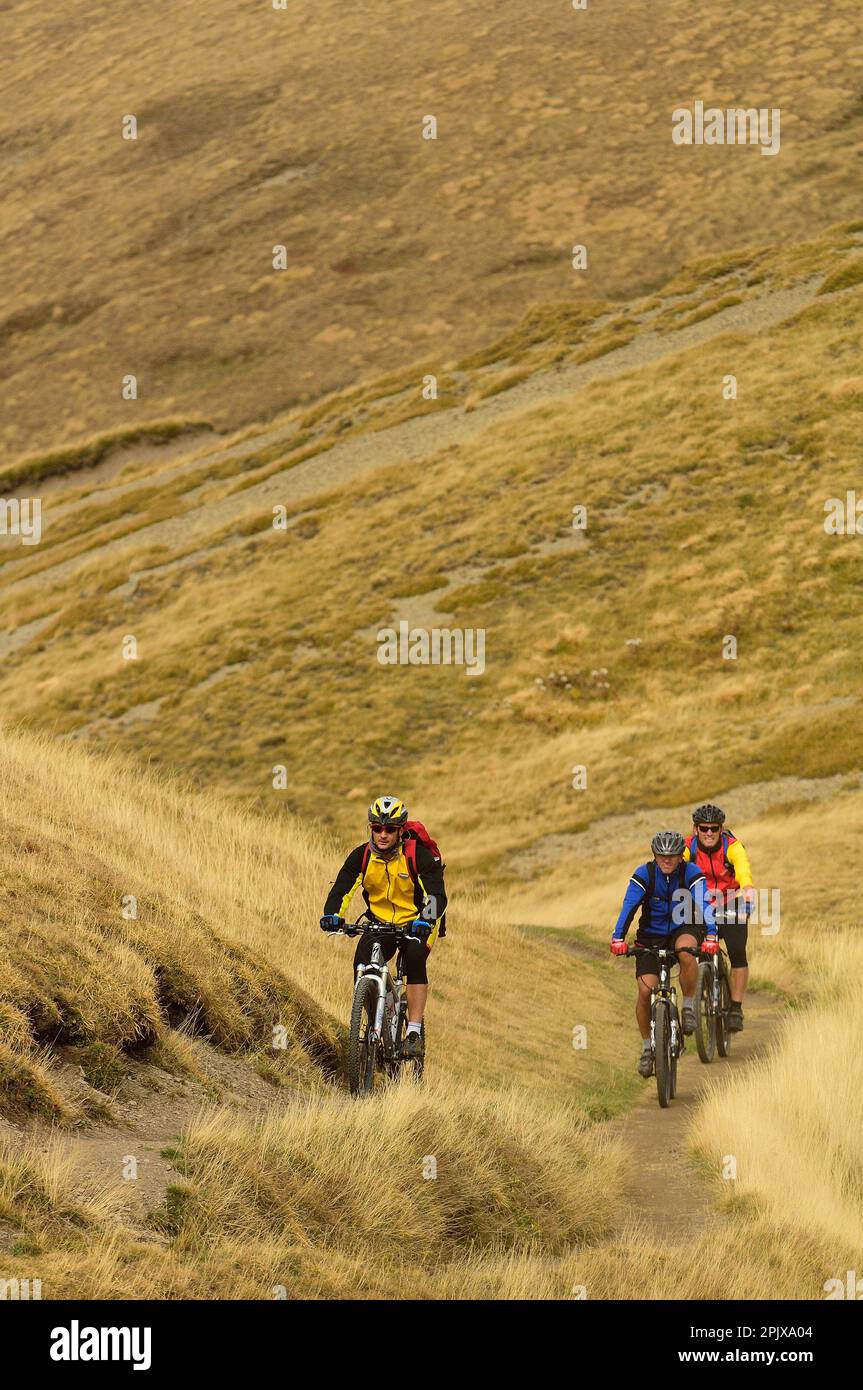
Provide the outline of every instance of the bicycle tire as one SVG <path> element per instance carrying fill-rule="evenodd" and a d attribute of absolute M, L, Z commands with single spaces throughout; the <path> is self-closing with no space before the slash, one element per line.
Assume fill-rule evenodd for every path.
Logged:
<path fill-rule="evenodd" d="M 671 1098 L 670 1086 L 671 1082 L 670 1073 L 670 1024 L 667 1000 L 658 1000 L 655 1005 L 654 1018 L 654 1043 L 655 1055 L 654 1060 L 657 1085 L 658 1102 L 661 1108 L 667 1108 Z"/>
<path fill-rule="evenodd" d="M 720 1057 L 728 1057 L 731 1049 L 731 1034 L 729 1030 L 727 1021 L 731 1002 L 729 982 L 725 971 L 723 969 L 720 979 L 720 1007 L 716 1030 L 717 1040 L 717 1050 Z"/>
<path fill-rule="evenodd" d="M 674 1099 L 677 1092 L 677 1067 L 680 1048 L 676 1052 L 671 1045 L 671 1032 L 670 1030 L 669 1053 L 669 1098 Z M 682 1041 L 682 1024 L 676 1009 L 673 1005 L 670 1011 L 670 1023 L 676 1018 L 678 1040 Z"/>
<path fill-rule="evenodd" d="M 402 1059 L 401 1052 L 405 1035 L 407 1022 L 405 1008 L 400 1005 L 399 1015 L 393 1055 L 385 1061 L 385 1067 L 388 1078 L 393 1081 L 397 1081 L 401 1073 Z"/>
<path fill-rule="evenodd" d="M 698 976 L 696 992 L 696 1022 L 695 1037 L 698 1054 L 702 1063 L 710 1063 L 713 1059 L 716 1046 L 716 1018 L 713 1010 L 712 991 L 712 966 L 710 962 L 704 961 L 698 965 Z"/>
<path fill-rule="evenodd" d="M 367 1035 L 374 1025 L 378 991 L 376 981 L 371 978 L 361 977 L 355 989 L 351 1013 L 348 1050 L 348 1076 L 349 1088 L 352 1095 L 368 1094 L 373 1090 L 378 1050 L 377 1042 L 373 1047 L 368 1046 Z"/>
<path fill-rule="evenodd" d="M 400 1018 L 397 1040 L 396 1060 L 388 1065 L 388 1075 L 394 1080 L 398 1079 L 402 1065 L 411 1074 L 415 1083 L 419 1083 L 422 1079 L 424 1070 L 424 1059 L 426 1035 L 425 1022 L 421 1026 L 421 1036 L 423 1044 L 423 1055 L 418 1058 L 408 1059 L 404 1058 L 402 1053 L 407 1027 L 407 1019 L 405 1015 Z"/>
<path fill-rule="evenodd" d="M 423 1047 L 421 1056 L 412 1060 L 413 1081 L 418 1085 L 422 1080 L 424 1072 L 426 1037 L 425 1021 L 421 1025 L 421 1036 Z"/>

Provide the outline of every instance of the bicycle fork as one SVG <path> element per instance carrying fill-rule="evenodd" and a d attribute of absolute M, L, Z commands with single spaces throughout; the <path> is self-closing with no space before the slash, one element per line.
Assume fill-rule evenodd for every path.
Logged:
<path fill-rule="evenodd" d="M 398 1019 L 399 997 L 389 990 L 376 969 L 361 965 L 357 969 L 357 979 L 361 974 L 374 978 L 377 994 L 374 1021 L 369 1038 L 370 1045 L 376 1045 L 382 1041 L 387 1056 L 394 1050 L 394 1044 Z"/>

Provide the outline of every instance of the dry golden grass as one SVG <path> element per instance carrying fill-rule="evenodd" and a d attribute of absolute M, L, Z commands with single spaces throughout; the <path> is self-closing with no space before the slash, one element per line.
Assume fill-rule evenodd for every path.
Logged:
<path fill-rule="evenodd" d="M 0 734 L 0 879 L 5 930 L 0 964 L 0 1111 L 35 1135 L 0 1142 L 2 1274 L 42 1279 L 44 1297 L 817 1298 L 863 1255 L 861 1031 L 854 987 L 863 963 L 851 921 L 856 872 L 850 827 L 860 810 L 856 553 L 821 529 L 824 498 L 854 486 L 859 469 L 860 226 L 827 224 L 857 211 L 852 151 L 862 127 L 850 0 L 767 16 L 749 4 L 675 1 L 617 21 L 508 0 L 465 30 L 460 6 L 374 1 L 369 15 L 326 0 L 302 13 L 158 0 L 111 27 L 91 6 L 67 5 L 61 43 L 46 7 L 17 8 L 0 136 L 6 158 L 0 268 L 17 284 L 2 323 L 6 484 L 38 481 L 58 522 L 32 552 L 5 539 L 2 620 L 7 630 L 41 617 L 49 624 L 2 660 L 0 696 L 43 732 Z M 593 1125 L 634 1094 L 630 973 L 511 926 L 576 927 L 584 943 L 603 944 L 628 871 L 645 852 L 641 828 L 615 818 L 722 798 L 750 847 L 760 885 L 781 887 L 784 925 L 777 937 L 753 936 L 753 975 L 796 1001 L 771 1055 L 722 1087 L 696 1119 L 698 1162 L 715 1174 L 717 1156 L 734 1153 L 739 1179 L 721 1218 L 703 1236 L 660 1247 L 623 1215 L 632 1157 Z M 441 838 L 450 866 L 450 936 L 435 949 L 429 1017 L 430 1056 L 423 1088 L 391 1087 L 363 1106 L 349 1102 L 337 1081 L 351 979 L 349 943 L 324 939 L 314 924 L 342 853 L 364 834 L 364 804 L 373 790 L 398 789 Z M 193 1032 L 285 1086 L 290 1099 L 260 1118 L 207 1108 L 176 1138 L 180 1177 L 147 1229 L 132 1229 L 117 1186 L 63 1134 L 98 1111 L 129 1055 L 194 1076 Z M 553 365 L 602 362 L 624 342 L 633 369 L 406 468 L 384 431 L 379 470 L 291 508 L 289 466 L 417 415 L 505 402 L 509 391 Z M 487 629 L 490 666 L 480 682 L 458 672 L 382 671 L 373 633 L 460 576 L 438 602 L 456 625 Z M 670 108 L 699 94 L 708 102 L 783 102 L 783 152 L 676 150 L 669 139 Z M 736 307 L 754 325 L 763 290 L 823 275 L 822 295 L 792 322 L 748 336 L 744 330 L 652 363 L 643 345 Z M 245 430 L 236 456 L 107 453 L 158 419 L 170 434 L 192 418 Z M 289 510 L 306 512 L 286 537 L 273 536 L 267 509 L 197 529 L 196 510 L 284 473 Z M 91 737 L 118 747 L 122 757 L 94 758 L 52 738 L 92 723 Z M 575 503 L 590 509 L 587 543 L 565 550 Z M 568 257 L 574 239 L 590 245 L 590 272 L 575 278 Z M 121 107 L 140 119 L 140 141 L 119 140 Z M 126 597 L 110 594 L 133 570 L 157 567 Z M 429 404 L 418 393 L 423 372 L 435 372 L 441 393 Z M 142 395 L 119 400 L 119 375 L 135 371 Z M 136 633 L 142 659 L 124 664 L 121 637 Z M 722 663 L 723 633 L 741 643 L 737 663 Z M 260 422 L 278 415 L 285 437 L 260 438 Z M 587 764 L 590 792 L 569 785 L 574 764 Z M 419 138 L 422 115 L 433 111 L 441 138 Z M 287 246 L 289 269 L 270 270 L 275 243 Z M 722 378 L 738 376 L 735 404 L 721 401 Z M 273 764 L 285 764 L 290 788 L 272 790 Z M 288 1027 L 285 1052 L 271 1047 L 273 1025 Z M 585 1024 L 591 1045 L 571 1046 L 573 1024 Z"/>
<path fill-rule="evenodd" d="M 224 1049 L 265 1056 L 280 1067 L 285 1083 L 313 1089 L 337 1065 L 351 991 L 350 944 L 324 937 L 316 927 L 324 897 L 347 846 L 335 847 L 307 826 L 262 821 L 112 759 L 91 759 L 79 749 L 8 731 L 1 739 L 0 805 L 7 950 L 0 974 L 0 1002 L 9 1013 L 9 1046 L 17 1058 L 44 1065 L 32 1046 L 51 1042 L 82 1047 L 95 1041 L 132 1051 L 168 1043 L 167 1025 L 183 1022 Z M 556 1095 L 576 1092 L 588 1113 L 619 1105 L 627 1091 L 609 1022 L 620 1016 L 623 996 L 616 981 L 589 965 L 577 970 L 565 953 L 537 942 L 527 947 L 517 930 L 500 926 L 483 905 L 461 894 L 448 936 L 434 955 L 434 998 L 429 1020 L 435 1055 L 456 1081 L 526 1083 Z M 602 1022 L 588 1055 L 571 1047 L 572 1026 Z M 9 1058 L 6 1073 L 11 1109 L 28 1109 L 27 1096 L 12 1106 L 23 1085 Z M 272 1051 L 272 1028 L 281 1021 L 289 1029 L 288 1051 Z M 135 898 L 138 917 L 123 917 L 124 901 Z M 495 1035 L 506 1039 L 505 1056 L 488 1043 Z M 41 1098 L 50 1109 L 47 1072 Z"/>
<path fill-rule="evenodd" d="M 56 1245 L 59 1238 L 81 1230 L 88 1237 L 101 1232 L 116 1213 L 117 1193 L 111 1186 L 82 1173 L 79 1158 L 57 1139 L 31 1139 L 17 1135 L 13 1138 L 0 1137 L 0 1221 L 13 1229 L 25 1228 L 27 1240 L 36 1246 L 43 1240 Z"/>
<path fill-rule="evenodd" d="M 717 1087 L 700 1112 L 692 1134 L 696 1150 L 711 1173 L 718 1173 L 724 1155 L 736 1159 L 735 1197 L 756 1199 L 761 1210 L 778 1223 L 788 1221 L 821 1241 L 833 1254 L 833 1268 L 824 1269 L 824 1277 L 844 1277 L 846 1249 L 851 1248 L 858 1263 L 863 1250 L 863 1020 L 859 1007 L 859 982 L 863 965 L 863 947 L 856 929 L 824 929 L 794 936 L 795 965 L 813 1001 L 792 1011 L 783 1023 L 773 1052 L 737 1079 Z"/>
<path fill-rule="evenodd" d="M 795 997 L 806 991 L 811 943 L 837 927 L 851 927 L 856 920 L 856 829 L 863 805 L 859 773 L 811 782 L 746 784 L 742 767 L 740 783 L 721 795 L 708 788 L 698 799 L 708 794 L 725 807 L 729 825 L 747 847 L 757 888 L 780 891 L 779 933 L 751 930 L 749 949 L 758 979 L 784 994 Z M 649 840 L 662 820 L 690 834 L 692 802 L 671 808 L 670 800 L 649 811 L 639 809 L 600 822 L 562 844 L 552 863 L 544 864 L 540 890 L 535 884 L 508 890 L 494 901 L 508 921 L 560 929 L 575 928 L 583 938 L 603 946 L 608 939 L 633 868 L 650 857 Z M 830 863 L 830 873 L 813 872 L 813 866 Z"/>
<path fill-rule="evenodd" d="M 123 550 L 103 559 L 104 532 L 79 517 L 57 537 L 92 556 L 71 597 L 67 578 L 41 575 L 38 590 L 8 587 L 2 610 L 8 626 L 54 613 L 50 626 L 4 660 L 0 687 L 7 709 L 30 705 L 43 728 L 90 733 L 279 817 L 284 808 L 321 816 L 350 843 L 371 788 L 392 785 L 432 824 L 453 863 L 496 889 L 528 881 L 532 852 L 548 831 L 576 832 L 620 808 L 621 766 L 638 765 L 628 805 L 679 804 L 707 788 L 716 796 L 739 782 L 844 773 L 861 749 L 853 652 L 860 639 L 858 611 L 846 601 L 857 569 L 853 541 L 823 533 L 823 501 L 854 486 L 860 441 L 856 358 L 861 292 L 853 287 L 768 332 L 730 335 L 521 414 L 410 474 L 397 464 L 308 503 L 302 527 L 275 534 L 265 508 L 258 529 L 198 534 L 186 497 L 161 497 L 175 527 L 160 553 L 130 535 Z M 469 575 L 439 600 L 440 622 L 487 630 L 487 672 L 474 680 L 453 669 L 381 668 L 374 635 L 450 574 Z M 105 592 L 137 569 L 203 547 L 188 568 L 145 575 L 131 598 Z M 590 507 L 586 544 L 567 553 L 573 502 Z M 397 543 L 407 506 L 429 519 L 412 534 L 409 561 Z M 737 402 L 721 400 L 721 379 L 732 367 L 741 386 Z M 15 559 L 15 575 L 47 564 L 51 550 Z M 120 659 L 121 638 L 131 630 L 140 642 L 137 662 Z M 575 764 L 590 768 L 588 792 L 570 787 Z M 274 764 L 290 769 L 286 792 L 271 787 Z M 725 633 L 739 639 L 737 661 L 721 659 Z M 140 517 L 134 509 L 112 524 L 133 527 Z M 570 688 L 548 681 L 550 671 L 565 671 Z M 829 236 L 820 247 L 828 262 L 838 242 Z M 592 673 L 608 669 L 608 691 Z M 684 742 L 687 758 L 668 756 Z"/>
<path fill-rule="evenodd" d="M 273 1006 L 294 1007 L 296 1105 L 255 1120 L 222 1110 L 203 1110 L 176 1142 L 173 1157 L 181 1176 L 151 1219 L 161 1249 L 117 1218 L 118 1183 L 77 1172 L 73 1153 L 57 1143 L 45 1154 L 7 1142 L 0 1153 L 0 1221 L 4 1277 L 42 1278 L 44 1297 L 229 1298 L 403 1296 L 406 1289 L 439 1298 L 816 1298 L 863 1250 L 860 1192 L 860 1031 L 852 1009 L 861 949 L 849 930 L 824 930 L 786 910 L 778 937 L 756 942 L 757 975 L 778 981 L 805 1001 L 782 1029 L 777 1050 L 722 1089 L 699 1116 L 695 1136 L 702 1166 L 731 1151 L 739 1159 L 735 1201 L 705 1236 L 662 1247 L 622 1217 L 631 1156 L 591 1124 L 591 1116 L 619 1108 L 630 1095 L 617 1066 L 632 990 L 613 969 L 521 937 L 482 905 L 459 904 L 457 933 L 434 955 L 429 1077 L 421 1090 L 403 1083 L 360 1105 L 318 1080 L 308 1053 L 310 1019 L 321 1037 L 335 1038 L 348 996 L 346 965 L 313 927 L 331 847 L 302 825 L 264 823 L 131 767 L 19 732 L 2 737 L 2 807 L 11 944 L 0 993 L 8 1044 L 42 1064 L 32 1023 L 40 1008 L 74 1019 L 81 1035 L 131 1043 L 147 1017 L 159 1042 L 182 1061 L 189 1045 L 168 1026 L 152 960 L 183 961 L 186 981 L 215 1019 L 231 1020 L 234 1031 L 212 1041 L 255 1049 L 268 1022 L 254 1002 L 253 983 L 267 982 Z M 790 876 L 794 842 L 822 859 L 829 839 L 841 861 L 851 793 L 827 807 L 793 810 L 781 826 L 768 814 L 757 852 Z M 122 887 L 138 895 L 146 937 L 109 917 Z M 571 1021 L 588 1022 L 592 1046 L 582 1055 L 568 1046 Z M 794 1190 L 807 1193 L 805 1217 L 789 1227 L 788 1173 Z M 97 963 L 88 952 L 97 929 L 103 954 Z"/>
<path fill-rule="evenodd" d="M 362 1253 L 384 1265 L 412 1249 L 424 1266 L 466 1248 L 539 1246 L 550 1253 L 610 1232 L 619 1215 L 625 1164 L 623 1148 L 592 1133 L 574 1108 L 555 1107 L 520 1090 L 491 1095 L 448 1078 L 420 1090 L 407 1082 L 359 1106 L 347 1096 L 314 1101 L 256 1125 L 221 1111 L 200 1120 L 182 1137 L 178 1163 L 187 1180 L 169 1193 L 170 1227 L 179 1240 L 190 1247 L 223 1235 L 259 1241 L 271 1236 L 313 1246 L 327 1244 L 343 1253 Z"/>
<path fill-rule="evenodd" d="M 425 13 L 406 0 L 375 0 L 358 15 L 336 0 L 285 9 L 220 0 L 156 0 L 128 11 L 122 24 L 81 1 L 64 5 L 61 33 L 50 6 L 19 6 L 6 15 L 9 68 L 0 137 L 6 168 L 0 270 L 17 295 L 4 308 L 0 334 L 12 385 L 4 400 L 4 446 L 12 457 L 179 410 L 235 425 L 430 354 L 441 360 L 480 347 L 538 300 L 625 295 L 660 284 L 684 259 L 783 237 L 790 225 L 807 235 L 858 209 L 855 149 L 861 131 L 854 0 L 818 0 L 768 13 L 744 0 L 629 8 L 624 16 L 580 13 L 551 0 L 530 7 L 504 0 L 465 24 L 461 0 L 442 0 Z M 699 96 L 709 105 L 781 104 L 783 145 L 776 159 L 750 149 L 678 148 L 671 142 L 671 111 Z M 578 277 L 569 265 L 576 240 L 590 247 L 589 271 Z M 120 377 L 130 371 L 140 378 L 139 402 L 120 401 Z M 121 140 L 121 119 L 129 112 L 140 122 L 137 142 Z M 431 112 L 440 122 L 437 142 L 421 139 L 423 117 Z M 271 270 L 275 244 L 287 246 L 288 270 Z"/>

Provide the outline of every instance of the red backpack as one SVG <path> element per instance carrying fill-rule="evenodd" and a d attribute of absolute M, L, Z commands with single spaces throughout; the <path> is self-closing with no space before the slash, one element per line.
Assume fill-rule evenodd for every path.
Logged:
<path fill-rule="evenodd" d="M 437 843 L 430 835 L 423 823 L 415 820 L 408 820 L 404 826 L 403 848 L 409 873 L 415 885 L 418 881 L 418 874 L 416 862 L 417 843 L 421 843 L 440 865 L 441 871 L 445 869 Z M 365 844 L 360 874 L 364 875 L 371 853 L 371 844 Z M 446 912 L 440 919 L 439 937 L 446 936 Z"/>

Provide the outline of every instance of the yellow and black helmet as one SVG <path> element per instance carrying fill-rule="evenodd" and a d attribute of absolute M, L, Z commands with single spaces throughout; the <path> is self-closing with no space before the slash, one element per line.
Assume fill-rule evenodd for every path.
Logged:
<path fill-rule="evenodd" d="M 399 828 L 403 826 L 408 818 L 408 810 L 398 798 L 391 796 L 380 796 L 373 801 L 368 810 L 368 820 L 370 825 L 383 825 L 388 827 Z"/>

